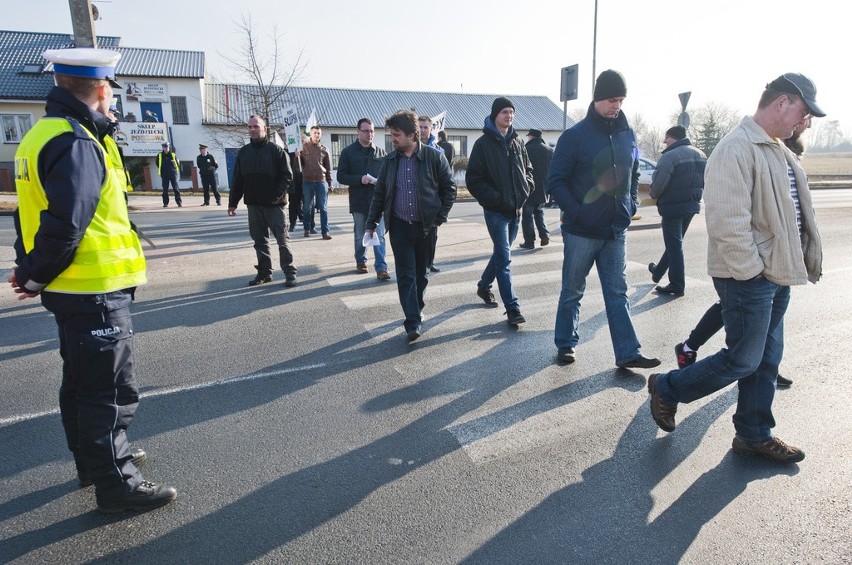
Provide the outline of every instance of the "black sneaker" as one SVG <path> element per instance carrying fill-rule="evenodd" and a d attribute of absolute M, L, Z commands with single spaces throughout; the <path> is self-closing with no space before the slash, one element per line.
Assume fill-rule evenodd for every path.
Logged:
<path fill-rule="evenodd" d="M 697 352 L 693 351 L 685 351 L 684 347 L 684 343 L 680 343 L 675 346 L 675 351 L 678 365 L 679 369 L 683 369 L 687 366 L 691 365 L 696 362 L 697 356 Z"/>
<path fill-rule="evenodd" d="M 131 461 L 135 466 L 139 466 L 142 463 L 147 460 L 147 454 L 142 448 L 130 448 L 129 450 L 132 458 Z M 88 471 L 80 470 L 78 468 L 78 486 L 81 488 L 85 488 L 93 484 L 93 480 Z"/>
<path fill-rule="evenodd" d="M 527 322 L 523 316 L 518 309 L 513 309 L 506 312 L 508 324 L 512 326 L 517 326 L 521 324 Z"/>
<path fill-rule="evenodd" d="M 128 510 L 147 511 L 167 504 L 176 498 L 177 492 L 172 486 L 158 485 L 149 481 L 143 481 L 133 491 L 115 496 L 101 498 L 97 499 L 98 510 L 104 513 L 118 513 Z"/>
<path fill-rule="evenodd" d="M 534 243 L 528 242 L 524 242 L 518 245 L 519 248 L 530 250 L 534 249 Z"/>
<path fill-rule="evenodd" d="M 659 283 L 660 279 L 660 277 L 654 276 L 654 271 L 656 270 L 657 264 L 652 262 L 648 264 L 648 268 L 652 275 L 652 282 L 657 283 Z"/>
<path fill-rule="evenodd" d="M 779 463 L 794 463 L 802 461 L 805 457 L 805 453 L 801 449 L 788 445 L 778 438 L 773 438 L 765 442 L 749 443 L 735 435 L 732 445 L 733 452 L 743 455 L 758 455 Z"/>
<path fill-rule="evenodd" d="M 271 275 L 264 276 L 258 275 L 253 280 L 249 281 L 248 286 L 255 286 L 272 282 L 272 278 Z"/>
<path fill-rule="evenodd" d="M 419 330 L 413 330 L 409 332 L 407 332 L 407 334 L 406 338 L 408 343 L 411 343 L 418 339 L 421 335 L 421 330 L 417 329 Z"/>
<path fill-rule="evenodd" d="M 566 347 L 562 348 L 559 348 L 557 356 L 560 361 L 567 363 L 573 363 L 575 360 L 575 352 L 574 348 L 570 347 Z"/>
<path fill-rule="evenodd" d="M 676 426 L 675 417 L 677 409 L 677 404 L 671 404 L 662 400 L 657 392 L 656 383 L 660 373 L 650 374 L 648 381 L 648 390 L 651 397 L 650 402 L 650 409 L 652 417 L 657 425 L 663 430 L 667 432 L 673 432 Z"/>
<path fill-rule="evenodd" d="M 497 307 L 498 303 L 495 299 L 493 292 L 490 289 L 478 287 L 477 296 L 481 298 L 484 302 L 486 306 L 491 307 Z"/>
<path fill-rule="evenodd" d="M 290 277 L 285 280 L 284 286 L 287 288 L 291 288 L 296 286 L 297 282 L 295 277 Z"/>
<path fill-rule="evenodd" d="M 776 381 L 776 388 L 788 388 L 794 383 L 791 379 L 784 377 L 778 373 Z"/>
<path fill-rule="evenodd" d="M 548 245 L 550 241 L 549 238 L 546 237 L 541 239 L 540 244 L 542 246 L 546 246 Z"/>
<path fill-rule="evenodd" d="M 635 358 L 628 361 L 617 366 L 623 368 L 653 368 L 658 366 L 662 363 L 659 359 L 655 358 L 648 358 L 640 354 L 640 355 Z"/>

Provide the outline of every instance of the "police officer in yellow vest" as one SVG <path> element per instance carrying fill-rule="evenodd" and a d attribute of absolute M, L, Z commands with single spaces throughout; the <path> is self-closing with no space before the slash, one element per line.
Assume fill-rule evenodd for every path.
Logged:
<path fill-rule="evenodd" d="M 17 266 L 7 279 L 20 300 L 40 296 L 44 307 L 56 316 L 64 374 L 60 391 L 60 411 L 69 449 L 73 453 L 81 487 L 94 484 L 98 508 L 102 511 L 145 510 L 161 506 L 175 499 L 176 489 L 144 480 L 136 464 L 145 458 L 144 451 L 130 448 L 125 432 L 135 413 L 139 399 L 133 366 L 133 334 L 129 308 L 136 286 L 146 282 L 146 263 L 136 233 L 132 231 L 124 196 L 126 178 L 113 140 L 108 134 L 107 110 L 113 98 L 114 68 L 121 54 L 103 49 L 78 48 L 46 51 L 43 56 L 54 64 L 55 86 L 46 100 L 46 114 L 24 137 L 15 156 L 15 175 L 19 204 L 15 220 L 18 236 L 15 246 Z"/>
<path fill-rule="evenodd" d="M 171 149 L 168 143 L 164 142 L 162 145 L 162 149 L 157 156 L 157 161 L 158 173 L 160 174 L 162 183 L 162 192 L 163 208 L 168 207 L 169 201 L 169 187 L 171 184 L 176 202 L 178 207 L 182 207 L 182 199 L 180 190 L 178 185 L 179 165 L 175 152 Z"/>

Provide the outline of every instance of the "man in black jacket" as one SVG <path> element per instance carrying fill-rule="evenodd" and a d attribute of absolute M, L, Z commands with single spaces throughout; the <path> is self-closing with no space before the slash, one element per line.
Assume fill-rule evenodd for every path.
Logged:
<path fill-rule="evenodd" d="M 512 126 L 515 110 L 513 103 L 507 98 L 499 97 L 492 104 L 491 114 L 484 121 L 483 135 L 476 140 L 470 155 L 466 176 L 467 188 L 483 208 L 486 226 L 493 243 L 493 253 L 477 285 L 477 294 L 490 308 L 498 305 L 491 290 L 492 284 L 496 278 L 501 298 L 506 309 L 507 321 L 513 327 L 525 322 L 511 280 L 511 246 L 517 235 L 521 210 L 535 186 L 533 179 L 533 170 L 524 145 Z"/>
<path fill-rule="evenodd" d="M 384 149 L 373 144 L 374 132 L 374 123 L 368 118 L 361 118 L 357 125 L 357 140 L 345 148 L 340 154 L 337 171 L 337 179 L 340 184 L 348 186 L 349 209 L 354 221 L 354 242 L 356 269 L 357 273 L 367 273 L 367 257 L 363 239 L 366 227 L 366 221 L 382 161 L 386 154 Z M 379 221 L 375 232 L 379 242 L 373 249 L 377 279 L 383 282 L 390 279 L 385 258 L 384 221 Z"/>
<path fill-rule="evenodd" d="M 683 297 L 685 286 L 685 266 L 683 252 L 683 239 L 693 217 L 699 212 L 704 186 L 704 173 L 707 157 L 702 151 L 692 145 L 683 126 L 677 125 L 666 131 L 664 142 L 668 147 L 663 151 L 654 173 L 649 196 L 656 199 L 661 221 L 665 250 L 658 263 L 649 263 L 653 282 L 657 283 L 668 270 L 669 284 L 665 286 L 656 286 L 657 293 Z"/>
<path fill-rule="evenodd" d="M 399 296 L 405 316 L 404 326 L 409 344 L 422 334 L 422 310 L 425 305 L 424 295 L 428 280 L 427 274 L 431 235 L 447 218 L 456 196 L 456 187 L 446 159 L 435 149 L 420 143 L 417 115 L 410 111 L 398 111 L 385 121 L 385 127 L 390 131 L 394 150 L 385 159 L 380 170 L 368 216 L 366 230 L 371 238 L 383 217 L 388 230 L 394 255 Z"/>
<path fill-rule="evenodd" d="M 522 215 L 522 232 L 524 241 L 518 246 L 527 249 L 533 249 L 535 244 L 536 228 L 541 241 L 541 246 L 549 245 L 549 232 L 545 223 L 543 210 L 546 200 L 546 193 L 545 186 L 551 160 L 555 151 L 542 140 L 542 132 L 537 129 L 530 129 L 527 137 L 526 150 L 533 167 L 533 176 L 536 189 L 524 205 Z"/>
<path fill-rule="evenodd" d="M 208 146 L 200 143 L 199 148 L 200 153 L 196 159 L 196 164 L 201 176 L 203 191 L 203 206 L 209 206 L 210 202 L 210 191 L 212 190 L 217 205 L 221 205 L 221 197 L 217 187 L 216 172 L 218 168 L 218 164 L 215 159 L 208 151 Z"/>
<path fill-rule="evenodd" d="M 235 216 L 238 203 L 244 196 L 248 214 L 250 235 L 253 239 L 258 263 L 255 267 L 259 273 L 248 284 L 254 286 L 271 282 L 272 266 L 268 237 L 270 230 L 278 243 L 281 269 L 285 272 L 285 287 L 293 287 L 296 283 L 296 270 L 289 244 L 289 235 L 283 208 L 287 202 L 287 193 L 293 180 L 287 151 L 268 140 L 266 122 L 262 117 L 252 115 L 248 123 L 250 142 L 239 150 L 234 165 L 232 185 L 229 198 L 228 216 Z"/>

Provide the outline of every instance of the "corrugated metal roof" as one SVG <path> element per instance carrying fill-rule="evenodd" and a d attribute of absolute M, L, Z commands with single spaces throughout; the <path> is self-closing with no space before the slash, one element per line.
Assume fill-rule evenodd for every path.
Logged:
<path fill-rule="evenodd" d="M 0 30 L 0 98 L 5 99 L 32 100 L 44 99 L 47 93 L 53 86 L 53 75 L 48 73 L 22 73 L 23 66 L 29 64 L 42 66 L 46 63 L 42 55 L 45 50 L 74 47 L 73 35 L 65 34 L 11 31 Z M 102 36 L 97 38 L 99 47 L 116 49 L 121 39 L 117 37 Z"/>
<path fill-rule="evenodd" d="M 0 30 L 0 98 L 16 100 L 43 100 L 53 85 L 52 65 L 46 63 L 42 56 L 44 50 L 74 47 L 73 36 L 66 34 L 10 31 Z M 119 80 L 121 76 L 169 78 L 204 78 L 205 57 L 203 52 L 119 47 L 120 37 L 98 36 L 98 47 L 114 49 L 123 54 L 116 69 Z M 45 65 L 42 73 L 23 73 L 22 68 L 27 64 Z"/>
<path fill-rule="evenodd" d="M 299 118 L 304 122 L 315 107 L 319 124 L 328 127 L 353 127 L 361 117 L 370 117 L 380 126 L 386 117 L 401 109 L 414 109 L 415 113 L 434 116 L 446 110 L 447 128 L 477 130 L 482 128 L 484 118 L 489 115 L 493 99 L 502 94 L 472 94 L 306 87 L 271 87 L 267 97 L 278 99 L 272 107 L 279 109 L 296 104 Z M 260 87 L 256 85 L 205 84 L 204 123 L 214 125 L 245 124 L 250 115 L 260 113 L 263 107 Z M 561 132 L 563 125 L 563 113 L 561 108 L 545 96 L 508 95 L 516 107 L 515 128 L 521 130 L 532 128 Z M 574 124 L 569 118 L 569 126 Z"/>
<path fill-rule="evenodd" d="M 116 50 L 123 54 L 115 71 L 120 81 L 120 76 L 171 78 L 203 78 L 205 71 L 205 56 L 204 52 L 139 48 L 121 47 Z"/>

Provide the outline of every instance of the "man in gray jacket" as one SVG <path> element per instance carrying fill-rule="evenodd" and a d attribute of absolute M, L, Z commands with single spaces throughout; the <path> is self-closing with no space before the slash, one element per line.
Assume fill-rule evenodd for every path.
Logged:
<path fill-rule="evenodd" d="M 708 269 L 720 299 L 726 335 L 726 348 L 683 369 L 650 376 L 648 383 L 652 417 L 660 428 L 668 432 L 674 431 L 677 403 L 698 400 L 737 381 L 739 391 L 738 404 L 733 419 L 736 432 L 732 447 L 736 453 L 759 455 L 783 464 L 803 461 L 805 453 L 772 435 L 775 422 L 771 411 L 776 385 L 776 377 L 783 353 L 783 318 L 789 301 L 791 285 L 817 281 L 821 275 L 822 252 L 806 175 L 792 152 L 782 142 L 813 117 L 826 116 L 816 102 L 816 87 L 806 76 L 788 72 L 767 85 L 753 117 L 747 117 L 719 143 L 706 164 L 705 195 L 708 237 Z"/>

